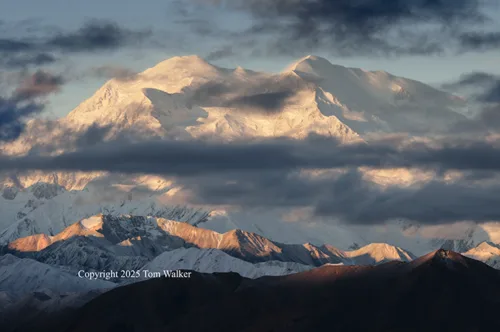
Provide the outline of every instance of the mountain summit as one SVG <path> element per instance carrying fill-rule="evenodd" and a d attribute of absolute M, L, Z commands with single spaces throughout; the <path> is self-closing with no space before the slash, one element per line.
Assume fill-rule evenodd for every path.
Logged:
<path fill-rule="evenodd" d="M 351 141 L 370 132 L 405 132 L 416 133 L 444 130 L 464 117 L 458 113 L 465 105 L 451 95 L 416 81 L 399 77 L 380 71 L 373 72 L 333 64 L 323 58 L 310 55 L 292 64 L 281 74 L 258 73 L 241 68 L 227 69 L 215 67 L 197 55 L 170 58 L 128 80 L 110 80 L 91 97 L 71 112 L 65 120 L 77 125 L 89 125 L 96 122 L 112 126 L 118 131 L 132 127 L 139 128 L 151 135 L 180 138 L 208 136 L 230 139 L 246 137 L 262 137 L 285 136 L 301 138 L 313 132 L 318 134 L 337 137 L 343 141 Z"/>
<path fill-rule="evenodd" d="M 337 137 L 343 141 L 351 141 L 372 132 L 403 132 L 418 133 L 443 130 L 465 117 L 457 113 L 466 105 L 449 94 L 416 81 L 395 76 L 381 71 L 373 72 L 333 64 L 323 58 L 310 55 L 294 63 L 280 74 L 260 73 L 239 68 L 229 69 L 215 67 L 197 55 L 189 55 L 168 59 L 126 80 L 113 79 L 104 84 L 93 96 L 82 103 L 66 117 L 57 122 L 63 127 L 70 127 L 72 131 L 95 123 L 112 127 L 114 134 L 132 128 L 146 136 L 181 138 L 208 136 L 226 139 L 283 136 L 302 138 L 311 133 Z M 25 133 L 32 138 L 27 141 L 24 137 L 4 149 L 13 153 L 29 150 L 31 145 L 57 140 L 53 133 L 42 133 L 42 126 L 38 126 L 36 135 Z"/>
<path fill-rule="evenodd" d="M 310 74 L 315 75 L 321 77 L 325 74 L 325 70 L 332 70 L 332 68 L 346 68 L 339 65 L 335 65 L 330 62 L 326 59 L 322 57 L 312 55 L 308 55 L 294 62 L 284 69 L 283 73 L 292 72 L 296 72 Z"/>
<path fill-rule="evenodd" d="M 170 80 L 188 77 L 211 77 L 216 76 L 219 72 L 218 68 L 210 64 L 198 55 L 190 55 L 186 56 L 178 56 L 162 61 L 153 67 L 146 70 L 142 73 L 142 76 L 150 78 L 161 77 L 169 77 Z"/>

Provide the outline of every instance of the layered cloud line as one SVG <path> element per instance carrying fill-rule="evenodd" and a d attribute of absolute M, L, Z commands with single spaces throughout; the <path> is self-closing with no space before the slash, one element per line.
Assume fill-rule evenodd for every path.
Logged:
<path fill-rule="evenodd" d="M 423 140 L 397 138 L 376 140 L 369 143 L 361 143 L 341 144 L 337 139 L 320 136 L 311 136 L 304 140 L 294 140 L 285 138 L 265 139 L 248 142 L 219 143 L 200 140 L 182 141 L 173 141 L 159 140 L 131 143 L 124 140 L 117 140 L 84 147 L 75 151 L 55 156 L 32 154 L 20 157 L 0 156 L 0 170 L 35 170 L 94 171 L 104 171 L 126 173 L 141 173 L 182 176 L 189 176 L 212 173 L 266 171 L 306 169 L 325 169 L 355 167 L 368 167 L 385 169 L 402 167 L 435 169 L 443 171 L 450 170 L 467 170 L 496 171 L 500 170 L 500 142 L 494 139 L 488 140 L 447 139 Z"/>
<path fill-rule="evenodd" d="M 177 184 L 183 188 L 182 195 L 188 203 L 197 204 L 268 208 L 308 208 L 313 215 L 355 224 L 379 224 L 392 219 L 409 219 L 425 224 L 451 223 L 464 220 L 483 222 L 500 219 L 500 185 L 494 179 L 500 168 L 500 143 L 494 140 L 476 141 L 441 139 L 430 141 L 418 141 L 399 138 L 380 140 L 369 143 L 342 144 L 331 138 L 312 136 L 305 140 L 273 139 L 250 142 L 219 143 L 203 141 L 152 141 L 137 143 L 127 143 L 122 139 L 106 143 L 82 144 L 83 148 L 56 156 L 49 156 L 32 153 L 22 157 L 0 156 L 0 171 L 102 171 L 125 174 L 147 173 L 175 177 Z M 462 170 L 466 175 L 453 181 L 437 176 L 432 181 L 416 183 L 409 186 L 381 186 L 367 179 L 358 167 L 385 168 L 405 167 L 424 168 L 441 171 Z M 327 169 L 327 172 L 303 172 L 307 170 Z M 480 175 L 487 176 L 488 181 L 481 181 Z"/>
<path fill-rule="evenodd" d="M 296 209 L 305 209 L 313 216 L 323 218 L 327 222 L 334 220 L 357 225 L 382 224 L 390 220 L 408 220 L 430 225 L 464 221 L 487 222 L 500 219 L 500 205 L 498 199 L 500 192 L 500 186 L 497 182 L 489 185 L 476 185 L 463 179 L 452 182 L 437 179 L 429 182 L 405 186 L 394 185 L 383 187 L 365 178 L 362 172 L 356 169 L 350 169 L 339 174 L 317 175 L 306 175 L 296 172 L 269 171 L 260 173 L 230 174 L 180 179 L 180 183 L 187 191 L 186 197 L 193 203 L 201 204 L 271 209 L 275 208 Z"/>

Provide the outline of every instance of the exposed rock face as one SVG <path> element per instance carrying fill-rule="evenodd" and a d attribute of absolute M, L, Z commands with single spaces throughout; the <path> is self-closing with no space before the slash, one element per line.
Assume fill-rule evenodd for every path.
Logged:
<path fill-rule="evenodd" d="M 40 199 L 44 199 L 48 200 L 52 198 L 65 191 L 62 187 L 56 184 L 44 183 L 38 183 L 30 187 L 31 191 L 36 198 Z"/>
<path fill-rule="evenodd" d="M 16 197 L 18 192 L 17 188 L 13 187 L 5 187 L 2 192 L 2 197 L 7 200 L 14 200 Z"/>

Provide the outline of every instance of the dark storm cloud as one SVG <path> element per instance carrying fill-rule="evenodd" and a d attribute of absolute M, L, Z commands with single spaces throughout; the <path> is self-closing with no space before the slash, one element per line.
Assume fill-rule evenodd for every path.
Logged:
<path fill-rule="evenodd" d="M 49 30 L 43 36 L 12 38 L 0 37 L 0 55 L 2 59 L 0 63 L 6 66 L 15 66 L 22 67 L 30 65 L 42 65 L 52 63 L 57 60 L 56 53 L 90 53 L 114 50 L 130 46 L 143 45 L 149 41 L 152 35 L 152 31 L 136 31 L 124 28 L 117 24 L 109 21 L 101 20 L 92 20 L 85 23 L 82 27 L 75 31 L 57 31 Z"/>
<path fill-rule="evenodd" d="M 483 32 L 482 27 L 489 24 L 490 18 L 486 15 L 485 2 L 478 0 L 322 0 L 239 0 L 230 1 L 192 0 L 196 3 L 209 3 L 220 8 L 229 9 L 250 14 L 254 23 L 252 27 L 239 34 L 238 38 L 262 36 L 267 53 L 278 54 L 311 53 L 311 49 L 318 48 L 343 56 L 352 55 L 395 55 L 411 54 L 418 55 L 439 54 L 453 49 L 457 51 L 485 50 L 498 47 L 498 34 L 494 32 Z"/>

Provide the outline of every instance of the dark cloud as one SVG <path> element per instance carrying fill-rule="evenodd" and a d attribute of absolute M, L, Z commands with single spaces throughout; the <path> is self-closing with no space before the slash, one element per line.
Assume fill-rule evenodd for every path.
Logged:
<path fill-rule="evenodd" d="M 279 76 L 270 76 L 268 77 L 254 77 L 254 80 L 243 81 L 236 79 L 229 79 L 223 82 L 219 82 L 211 81 L 196 87 L 185 90 L 185 92 L 188 97 L 188 105 L 196 105 L 208 107 L 225 107 L 234 108 L 240 110 L 252 110 L 261 111 L 265 113 L 275 113 L 280 111 L 286 103 L 287 99 L 299 92 L 306 89 L 314 89 L 316 86 L 316 82 L 307 82 L 292 76 L 285 77 Z"/>
<path fill-rule="evenodd" d="M 393 186 L 382 187 L 365 179 L 359 171 L 352 169 L 339 175 L 314 177 L 301 175 L 297 173 L 269 172 L 248 174 L 244 176 L 217 178 L 200 177 L 192 181 L 181 182 L 190 190 L 192 201 L 198 204 L 229 205 L 247 207 L 284 208 L 293 208 L 312 207 L 316 216 L 334 218 L 348 223 L 359 224 L 380 224 L 391 219 L 407 219 L 425 224 L 451 223 L 464 220 L 483 222 L 500 219 L 500 208 L 497 197 L 500 192 L 500 186 L 496 184 L 487 186 L 474 186 L 462 181 L 451 183 L 435 180 L 428 183 L 406 187 Z"/>
<path fill-rule="evenodd" d="M 37 54 L 13 54 L 5 55 L 0 61 L 0 66 L 11 68 L 19 67 L 36 66 L 41 66 L 48 65 L 54 63 L 58 60 L 56 57 L 51 54 L 47 53 L 39 53 Z"/>
<path fill-rule="evenodd" d="M 414 55 L 441 54 L 451 49 L 462 52 L 498 48 L 498 32 L 484 32 L 483 27 L 488 25 L 491 20 L 486 14 L 485 3 L 480 0 L 323 0 L 253 0 L 213 1 L 207 0 L 201 2 L 211 4 L 221 9 L 230 9 L 249 14 L 254 24 L 248 29 L 238 34 L 229 43 L 244 38 L 261 38 L 261 46 L 266 48 L 267 54 L 292 55 L 307 53 L 320 49 L 340 56 L 359 55 L 400 55 L 409 54 Z"/>
<path fill-rule="evenodd" d="M 220 49 L 210 52 L 205 58 L 205 60 L 210 61 L 214 61 L 234 56 L 235 52 L 233 51 L 233 47 L 229 46 L 227 46 Z"/>
<path fill-rule="evenodd" d="M 134 80 L 137 76 L 137 72 L 134 71 L 128 68 L 114 65 L 104 65 L 106 66 L 101 66 L 93 68 L 86 73 L 80 76 L 89 76 L 98 78 L 111 79 L 115 79 L 123 81 Z"/>
<path fill-rule="evenodd" d="M 463 51 L 475 50 L 476 51 L 482 51 L 500 48 L 500 32 L 468 32 L 460 35 L 460 44 Z"/>
<path fill-rule="evenodd" d="M 479 96 L 479 100 L 486 103 L 493 103 L 500 104 L 500 77 L 497 77 L 496 81 L 492 83 L 491 87 L 484 93 Z"/>
<path fill-rule="evenodd" d="M 500 216 L 500 184 L 490 181 L 500 170 L 500 141 L 470 141 L 458 138 L 429 141 L 420 141 L 391 138 L 370 143 L 342 144 L 331 138 L 312 136 L 302 141 L 286 139 L 265 139 L 252 142 L 215 143 L 203 140 L 181 141 L 152 141 L 132 143 L 120 138 L 106 143 L 101 143 L 109 135 L 109 128 L 101 128 L 96 125 L 82 134 L 82 139 L 74 141 L 73 146 L 81 149 L 56 156 L 50 156 L 31 153 L 23 157 L 0 157 L 0 171 L 107 171 L 114 174 L 156 174 L 166 176 L 177 176 L 178 183 L 186 189 L 191 203 L 200 204 L 229 205 L 252 207 L 312 207 L 318 216 L 334 217 L 344 221 L 358 224 L 381 223 L 388 219 L 405 218 L 428 224 L 469 220 L 481 221 L 498 220 Z M 442 171 L 451 170 L 465 170 L 467 176 L 452 182 L 438 176 L 430 182 L 412 185 L 408 187 L 392 186 L 382 187 L 363 178 L 357 168 L 363 166 L 378 168 L 411 167 Z M 302 170 L 313 170 L 324 169 L 329 171 L 313 175 Z"/>
<path fill-rule="evenodd" d="M 0 38 L 0 64 L 13 67 L 23 67 L 31 65 L 39 66 L 55 62 L 58 59 L 56 55 L 59 53 L 91 53 L 105 51 L 110 51 L 131 46 L 145 45 L 149 41 L 151 41 L 152 31 L 146 30 L 140 31 L 136 31 L 124 28 L 117 24 L 109 21 L 101 20 L 92 20 L 85 23 L 82 27 L 75 31 L 56 31 L 50 30 L 42 36 L 33 37 L 9 38 Z"/>
<path fill-rule="evenodd" d="M 223 105 L 229 107 L 242 109 L 249 108 L 253 108 L 262 109 L 268 112 L 273 112 L 281 110 L 285 103 L 287 99 L 293 96 L 294 91 L 280 91 L 276 92 L 262 93 L 245 96 L 238 97 L 230 100 Z"/>
<path fill-rule="evenodd" d="M 443 88 L 463 93 L 468 96 L 471 106 L 475 105 L 478 110 L 477 114 L 470 120 L 460 122 L 452 131 L 473 132 L 481 133 L 494 132 L 500 132 L 500 76 L 489 73 L 481 72 L 472 72 L 461 76 L 458 80 L 443 85 Z"/>
<path fill-rule="evenodd" d="M 151 36 L 152 31 L 134 31 L 121 27 L 115 23 L 95 20 L 87 23 L 77 31 L 68 33 L 60 33 L 48 39 L 44 44 L 47 47 L 66 52 L 92 52 L 106 50 L 114 50 L 126 46 L 139 44 L 145 39 Z"/>
<path fill-rule="evenodd" d="M 419 22 L 423 20 L 430 22 L 447 23 L 484 20 L 484 16 L 480 12 L 480 1 L 474 0 L 434 0 L 430 1 L 424 0 L 370 0 L 358 1 L 336 0 L 332 1 L 322 0 L 317 1 L 295 0 L 250 0 L 248 1 L 231 1 L 230 5 L 234 5 L 249 10 L 258 17 L 265 17 L 274 18 L 278 16 L 298 18 L 297 24 L 306 27 L 306 23 L 314 19 L 319 21 L 310 24 L 328 23 L 333 25 L 341 23 L 358 30 L 370 32 L 369 29 L 379 29 L 403 22 Z M 331 20 L 335 22 L 326 22 Z"/>
<path fill-rule="evenodd" d="M 79 148 L 92 146 L 96 145 L 105 141 L 106 137 L 110 134 L 111 130 L 111 126 L 101 126 L 95 123 L 90 126 L 82 133 L 78 135 L 65 135 L 74 138 L 73 148 Z"/>
<path fill-rule="evenodd" d="M 0 142 L 5 141 L 11 141 L 18 138 L 24 130 L 25 126 L 25 121 L 30 118 L 30 117 L 39 113 L 44 109 L 43 105 L 31 102 L 27 102 L 17 99 L 19 98 L 11 99 L 0 98 Z"/>
<path fill-rule="evenodd" d="M 20 40 L 6 39 L 0 39 L 0 52 L 7 53 L 14 53 L 33 50 L 34 45 L 33 44 L 27 41 L 25 42 Z"/>
<path fill-rule="evenodd" d="M 373 141 L 369 143 L 356 143 L 341 145 L 336 139 L 314 135 L 302 141 L 298 141 L 284 138 L 276 139 L 265 139 L 249 142 L 218 143 L 199 140 L 187 141 L 148 141 L 131 144 L 125 140 L 119 139 L 58 156 L 48 158 L 34 155 L 27 158 L 10 159 L 6 158 L 1 159 L 0 169 L 89 171 L 106 171 L 124 173 L 145 173 L 165 175 L 191 176 L 202 172 L 208 174 L 234 171 L 243 172 L 270 171 L 290 171 L 300 169 L 324 169 L 354 167 L 392 168 L 399 167 L 413 167 L 446 170 L 467 170 L 496 171 L 500 170 L 500 142 L 496 141 L 468 140 L 459 138 L 437 139 L 427 142 L 408 139 Z"/>
<path fill-rule="evenodd" d="M 457 81 L 448 83 L 442 85 L 443 88 L 448 89 L 458 89 L 466 87 L 477 86 L 484 88 L 489 86 L 495 83 L 497 79 L 497 76 L 489 73 L 481 72 L 474 72 L 461 75 Z"/>
<path fill-rule="evenodd" d="M 67 126 L 56 120 L 41 120 L 37 119 L 30 127 L 29 135 L 23 137 L 23 141 L 30 145 L 29 155 L 37 156 L 38 155 L 47 155 L 51 154 L 55 151 L 61 150 L 66 151 L 74 151 L 78 149 L 91 147 L 103 142 L 112 135 L 112 130 L 111 126 L 101 126 L 95 123 L 85 128 L 76 129 Z M 49 135 L 52 137 L 52 143 L 48 145 L 46 142 L 39 143 L 38 137 Z M 125 137 L 122 141 L 126 142 L 128 141 Z"/>
<path fill-rule="evenodd" d="M 25 78 L 19 86 L 15 89 L 14 93 L 13 98 L 17 100 L 30 100 L 39 97 L 43 97 L 59 91 L 61 87 L 64 83 L 64 79 L 58 75 L 54 75 L 45 71 L 39 70 L 31 75 Z"/>
<path fill-rule="evenodd" d="M 45 109 L 45 103 L 38 98 L 46 97 L 58 91 L 64 83 L 62 76 L 52 74 L 46 71 L 39 70 L 32 73 L 26 72 L 20 72 L 13 75 L 4 75 L 0 81 L 1 85 L 5 85 L 5 89 L 14 87 L 9 97 L 0 97 L 0 142 L 5 141 L 11 141 L 17 139 L 24 131 L 27 120 L 40 113 Z"/>
<path fill-rule="evenodd" d="M 483 125 L 483 127 L 487 128 L 492 131 L 500 132 L 500 104 L 496 104 L 498 105 L 487 106 L 483 108 L 475 120 Z"/>

